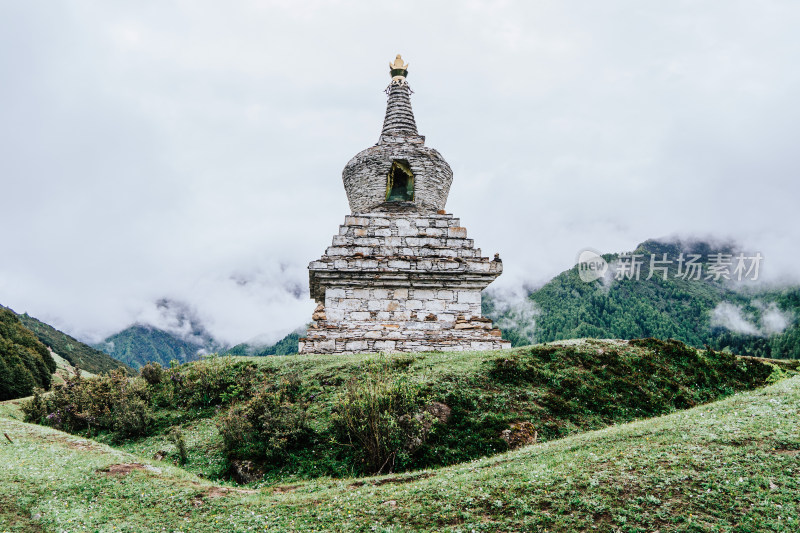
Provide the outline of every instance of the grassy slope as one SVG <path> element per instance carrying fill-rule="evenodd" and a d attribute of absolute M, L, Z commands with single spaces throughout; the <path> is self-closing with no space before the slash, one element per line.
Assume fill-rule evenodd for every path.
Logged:
<path fill-rule="evenodd" d="M 76 372 L 76 368 L 65 359 L 54 353 L 50 353 L 56 363 L 57 368 L 55 373 L 53 375 L 53 386 L 63 384 L 67 377 L 74 376 Z M 82 376 L 88 378 L 95 377 L 96 375 L 81 368 L 80 371 Z"/>
<path fill-rule="evenodd" d="M 386 357 L 361 355 L 220 358 L 181 367 L 187 369 L 204 364 L 235 365 L 253 364 L 273 381 L 292 374 L 303 378 L 303 397 L 311 398 L 308 414 L 316 436 L 302 448 L 291 453 L 286 463 L 266 468 L 266 482 L 295 481 L 323 476 L 343 477 L 360 472 L 347 447 L 330 445 L 332 411 L 347 381 L 363 375 L 367 361 L 383 361 L 401 374 L 424 384 L 431 400 L 441 401 L 453 408 L 452 416 L 446 427 L 434 432 L 421 450 L 414 454 L 413 465 L 418 468 L 454 464 L 508 450 L 500 433 L 516 422 L 532 422 L 540 442 L 691 406 L 762 384 L 771 368 L 743 362 L 735 366 L 744 370 L 745 379 L 717 354 L 712 362 L 703 356 L 679 364 L 673 354 L 656 355 L 648 349 L 620 341 L 565 341 L 555 345 L 521 348 L 508 352 L 431 353 Z M 227 476 L 227 464 L 216 423 L 228 406 L 198 408 L 178 407 L 156 410 L 156 424 L 149 436 L 116 443 L 112 434 L 102 434 L 96 438 L 147 458 L 164 451 L 170 460 L 177 456 L 170 435 L 172 427 L 179 427 L 187 440 L 189 459 L 185 469 L 213 480 Z M 497 361 L 516 362 L 510 368 L 503 363 L 504 372 L 498 376 Z M 780 363 L 790 368 L 795 362 Z M 396 470 L 408 468 L 398 463 Z"/>
<path fill-rule="evenodd" d="M 125 364 L 111 357 L 105 353 L 87 345 L 35 318 L 24 313 L 19 315 L 20 321 L 38 337 L 40 341 L 69 362 L 73 366 L 77 365 L 82 369 L 93 374 L 97 374 L 119 368 L 128 368 Z"/>
<path fill-rule="evenodd" d="M 590 432 L 443 469 L 388 477 L 316 481 L 268 488 L 252 493 L 212 484 L 172 466 L 152 462 L 85 439 L 7 418 L 13 410 L 0 408 L 0 424 L 15 442 L 0 444 L 0 523 L 5 531 L 95 530 L 100 531 L 244 531 L 248 530 L 437 531 L 597 530 L 602 531 L 798 531 L 800 524 L 800 435 L 797 428 L 800 409 L 800 376 L 761 390 L 739 394 L 715 403 L 657 418 Z M 121 476 L 105 473 L 111 464 L 138 463 L 150 467 Z"/>

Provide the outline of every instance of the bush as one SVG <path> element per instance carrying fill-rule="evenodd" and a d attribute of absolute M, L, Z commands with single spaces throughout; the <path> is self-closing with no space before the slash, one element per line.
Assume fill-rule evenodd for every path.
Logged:
<path fill-rule="evenodd" d="M 153 362 L 149 362 L 140 369 L 140 376 L 150 385 L 155 385 L 160 384 L 164 376 L 164 371 L 160 364 Z"/>
<path fill-rule="evenodd" d="M 149 395 L 146 383 L 140 378 L 128 379 L 123 370 L 116 370 L 106 375 L 86 379 L 82 378 L 79 372 L 68 378 L 63 385 L 57 387 L 46 401 L 35 396 L 24 406 L 25 420 L 29 422 L 42 422 L 55 428 L 70 432 L 82 431 L 110 430 L 122 437 L 130 437 L 145 434 L 151 420 L 149 405 Z M 46 413 L 42 418 L 42 412 Z"/>
<path fill-rule="evenodd" d="M 350 379 L 343 394 L 339 399 L 333 411 L 333 424 L 340 440 L 348 442 L 355 447 L 357 454 L 368 473 L 378 474 L 386 470 L 390 473 L 397 466 L 401 468 L 411 462 L 410 454 L 423 444 L 428 429 L 435 420 L 434 416 L 419 409 L 423 402 L 420 385 L 404 376 L 395 377 L 385 365 L 372 364 L 363 377 Z"/>
<path fill-rule="evenodd" d="M 260 377 L 255 366 L 249 363 L 234 361 L 227 357 L 213 357 L 207 360 L 186 365 L 174 366 L 164 372 L 160 383 L 153 387 L 157 397 L 156 404 L 170 408 L 179 405 L 186 407 L 205 407 L 228 403 L 252 396 L 260 381 Z"/>
<path fill-rule="evenodd" d="M 188 462 L 188 453 L 187 448 L 182 430 L 178 427 L 174 427 L 170 433 L 170 438 L 175 445 L 177 450 L 178 456 L 178 464 L 182 466 Z"/>
<path fill-rule="evenodd" d="M 113 421 L 111 428 L 118 436 L 126 438 L 145 435 L 153 419 L 149 405 L 149 396 L 146 382 L 140 378 L 133 378 L 123 384 L 112 397 L 112 409 Z"/>
<path fill-rule="evenodd" d="M 43 423 L 50 411 L 47 403 L 42 395 L 43 390 L 37 387 L 34 391 L 33 397 L 27 400 L 21 402 L 20 407 L 24 415 L 25 421 L 39 423 Z"/>
<path fill-rule="evenodd" d="M 285 459 L 288 452 L 299 447 L 308 440 L 311 434 L 307 421 L 306 405 L 298 399 L 299 394 L 297 382 L 284 380 L 276 386 L 264 388 L 249 401 L 239 403 L 231 407 L 218 423 L 218 428 L 223 440 L 228 459 L 255 459 L 268 462 L 279 463 Z"/>

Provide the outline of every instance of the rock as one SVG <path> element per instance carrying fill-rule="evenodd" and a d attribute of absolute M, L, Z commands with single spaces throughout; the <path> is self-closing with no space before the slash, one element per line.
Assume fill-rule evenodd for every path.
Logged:
<path fill-rule="evenodd" d="M 440 423 L 445 424 L 449 421 L 452 411 L 450 407 L 443 403 L 439 402 L 433 402 L 424 408 L 425 410 L 438 420 Z"/>
<path fill-rule="evenodd" d="M 167 457 L 168 453 L 168 452 L 163 450 L 159 450 L 153 455 L 153 459 L 158 461 L 162 461 Z"/>
<path fill-rule="evenodd" d="M 511 424 L 509 429 L 507 429 L 501 432 L 500 437 L 509 444 L 509 448 L 514 449 L 524 446 L 536 443 L 538 439 L 538 431 L 536 431 L 532 423 L 525 421 Z"/>
<path fill-rule="evenodd" d="M 260 465 L 250 460 L 231 460 L 230 472 L 232 477 L 237 483 L 244 484 L 252 482 L 262 478 L 264 476 L 264 472 Z"/>

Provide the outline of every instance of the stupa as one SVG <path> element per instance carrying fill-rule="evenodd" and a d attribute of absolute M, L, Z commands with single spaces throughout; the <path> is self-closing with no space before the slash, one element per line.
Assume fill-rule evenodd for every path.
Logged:
<path fill-rule="evenodd" d="M 388 99 L 383 128 L 377 144 L 360 152 L 347 163 L 342 176 L 351 212 L 321 259 L 309 263 L 310 295 L 318 304 L 305 338 L 300 339 L 299 353 L 345 353 L 485 350 L 509 348 L 510 344 L 481 312 L 481 291 L 502 273 L 503 266 L 498 254 L 492 259 L 482 256 L 458 219 L 445 212 L 445 205 L 453 178 L 453 171 L 438 151 L 425 146 L 425 137 L 418 133 L 410 99 L 412 92 L 407 82 L 408 66 L 398 54 L 390 68 L 391 82 L 386 91 Z"/>

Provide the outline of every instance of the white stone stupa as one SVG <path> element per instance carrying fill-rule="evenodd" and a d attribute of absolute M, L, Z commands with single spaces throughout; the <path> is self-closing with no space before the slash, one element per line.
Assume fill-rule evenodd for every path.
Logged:
<path fill-rule="evenodd" d="M 378 143 L 354 156 L 343 169 L 343 180 L 352 214 L 346 217 L 331 245 L 320 259 L 309 264 L 310 295 L 318 304 L 305 338 L 300 339 L 300 353 L 344 353 L 485 350 L 509 348 L 510 344 L 481 312 L 481 291 L 502 273 L 503 264 L 497 255 L 492 259 L 482 256 L 457 219 L 444 211 L 453 176 L 451 168 L 437 150 L 424 146 L 425 138 L 418 133 L 410 99 L 411 90 L 406 80 L 408 66 L 399 55 L 390 65 L 391 83 L 387 89 L 388 99 L 384 124 Z"/>

